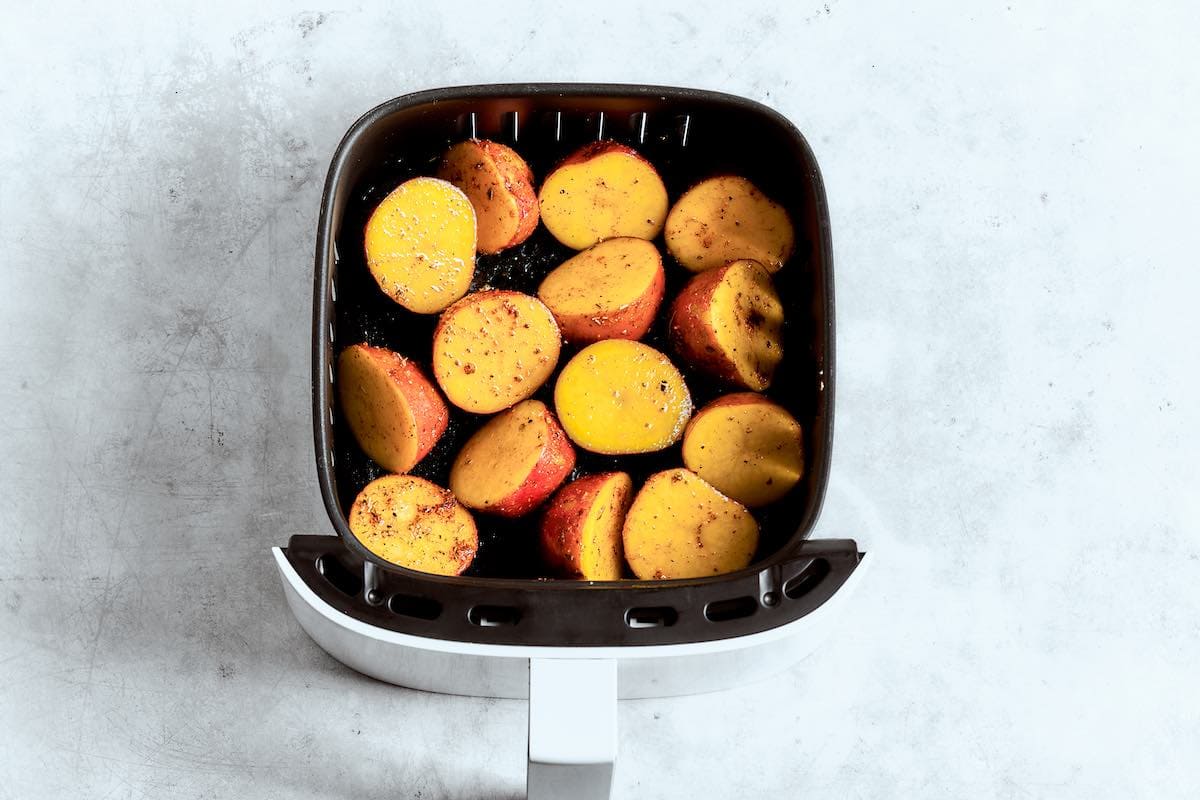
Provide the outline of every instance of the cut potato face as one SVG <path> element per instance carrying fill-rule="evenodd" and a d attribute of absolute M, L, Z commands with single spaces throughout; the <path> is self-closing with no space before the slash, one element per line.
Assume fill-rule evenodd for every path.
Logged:
<path fill-rule="evenodd" d="M 413 570 L 442 575 L 458 575 L 469 567 L 478 549 L 477 529 L 470 513 L 458 503 L 450 492 L 424 479 L 406 475 L 387 475 L 369 483 L 359 494 L 351 507 L 348 522 L 352 533 L 368 550 L 387 561 Z"/>
<path fill-rule="evenodd" d="M 451 468 L 450 488 L 462 503 L 471 508 L 503 516 L 520 516 L 534 509 L 550 496 L 574 468 L 575 456 L 573 448 L 549 409 L 541 401 L 527 400 L 490 420 L 466 442 Z"/>
<path fill-rule="evenodd" d="M 469 140 L 452 146 L 444 156 L 437 176 L 453 184 L 465 193 L 474 209 L 477 222 L 477 249 L 479 253 L 491 254 L 516 245 L 526 240 L 535 230 L 539 218 L 537 198 L 533 186 L 533 176 L 528 164 L 514 151 L 505 145 L 485 140 Z"/>
<path fill-rule="evenodd" d="M 719 267 L 737 259 L 752 259 L 762 263 L 772 274 L 781 268 L 793 252 L 795 235 L 791 221 L 785 209 L 767 197 L 748 180 L 737 176 L 719 176 L 701 182 L 684 193 L 672 208 L 666 220 L 665 237 L 669 253 L 687 269 L 697 272 Z"/>
<path fill-rule="evenodd" d="M 533 395 L 549 377 L 556 366 L 561 346 L 561 336 L 553 316 L 542 302 L 532 296 L 510 291 L 484 291 L 469 295 L 444 312 L 435 331 L 433 347 L 433 372 L 448 401 L 466 411 L 482 414 L 497 412 Z"/>
<path fill-rule="evenodd" d="M 697 276 L 680 292 L 672 306 L 669 327 L 670 338 L 677 352 L 689 364 L 722 379 L 760 392 L 769 387 L 782 356 L 783 306 L 767 271 L 755 261 L 741 260 Z"/>
<path fill-rule="evenodd" d="M 547 508 L 541 526 L 542 551 L 548 566 L 560 575 L 588 580 L 620 580 L 624 564 L 621 527 L 632 499 L 632 481 L 628 473 L 612 472 L 583 477 L 563 487 L 553 498 Z"/>
<path fill-rule="evenodd" d="M 418 177 L 403 183 L 383 200 L 369 218 L 365 232 L 365 254 L 368 267 L 382 291 L 402 306 L 417 313 L 437 313 L 466 294 L 474 274 L 476 242 L 476 217 L 470 201 L 462 191 L 448 182 L 434 178 Z"/>
<path fill-rule="evenodd" d="M 725 496 L 691 471 L 684 469 L 672 469 L 652 475 L 637 494 L 626 516 L 623 531 L 625 558 L 639 579 L 676 579 L 704 577 L 736 571 L 749 565 L 757 547 L 759 530 L 755 519 L 741 504 Z"/>
<path fill-rule="evenodd" d="M 611 339 L 589 345 L 573 357 L 562 370 L 555 385 L 555 405 L 562 424 L 571 440 L 581 447 L 592 452 L 611 455 L 653 452 L 667 447 L 679 440 L 692 410 L 692 401 L 682 375 L 664 354 L 639 342 Z"/>
<path fill-rule="evenodd" d="M 372 460 L 391 472 L 404 473 L 413 468 L 437 443 L 448 425 L 448 409 L 433 385 L 413 362 L 387 349 L 359 343 L 341 352 L 338 365 L 338 389 L 341 409 L 358 444 Z"/>
<path fill-rule="evenodd" d="M 804 465 L 801 426 L 786 409 L 755 393 L 737 393 L 722 397 L 700 410 L 690 422 L 684 434 L 682 453 L 684 464 L 724 494 L 752 508 L 764 506 L 779 500 L 796 485 L 803 475 Z"/>
<path fill-rule="evenodd" d="M 662 230 L 668 207 L 667 191 L 655 168 L 632 148 L 610 141 L 602 141 L 585 146 L 567 158 L 547 176 L 538 195 L 542 221 L 553 236 L 566 246 L 580 251 L 606 239 L 625 236 L 651 240 Z"/>
<path fill-rule="evenodd" d="M 538 289 L 538 296 L 554 314 L 564 337 L 570 342 L 583 343 L 615 338 L 640 339 L 650 327 L 663 297 L 665 278 L 661 257 L 653 244 L 643 239 L 620 237 L 601 242 L 569 259 L 547 276 Z"/>

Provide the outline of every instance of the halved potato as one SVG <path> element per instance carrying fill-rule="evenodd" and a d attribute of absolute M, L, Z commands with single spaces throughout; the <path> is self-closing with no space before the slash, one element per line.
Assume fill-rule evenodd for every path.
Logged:
<path fill-rule="evenodd" d="M 445 153 L 437 176 L 455 185 L 467 195 L 476 213 L 477 227 L 477 251 L 489 255 L 521 243 L 534 232 L 539 218 L 537 198 L 533 185 L 533 174 L 526 162 L 512 149 L 502 144 L 486 140 L 467 140 L 453 146 Z"/>
<path fill-rule="evenodd" d="M 630 237 L 618 237 L 601 242 L 569 259 L 546 276 L 538 290 L 538 296 L 553 313 L 565 338 L 571 342 L 593 342 L 611 338 L 640 339 L 650 327 L 663 297 L 665 274 L 657 248 L 647 240 Z"/>
<path fill-rule="evenodd" d="M 456 497 L 469 508 L 509 517 L 521 516 L 541 504 L 568 476 L 575 464 L 574 450 L 554 416 L 544 404 L 536 400 L 527 400 L 490 420 L 466 442 L 451 468 L 449 484 Z"/>
<path fill-rule="evenodd" d="M 573 442 L 591 452 L 611 455 L 653 452 L 667 447 L 679 440 L 693 407 L 689 391 L 681 374 L 664 354 L 640 342 L 612 339 L 590 344 L 573 357 L 560 373 L 555 386 L 554 401 L 561 423 Z"/>
<path fill-rule="evenodd" d="M 398 304 L 417 313 L 437 313 L 466 294 L 475 273 L 476 219 L 473 207 L 465 194 L 449 182 L 430 177 L 417 177 L 403 183 L 382 201 L 369 218 L 365 231 L 365 252 L 368 268 L 382 290 Z"/>
<path fill-rule="evenodd" d="M 340 406 L 352 432 L 363 451 L 378 464 L 391 472 L 404 473 L 413 468 L 437 443 L 448 425 L 448 409 L 435 388 L 415 363 L 395 352 L 363 343 L 346 348 L 339 357 L 337 374 Z"/>
<path fill-rule="evenodd" d="M 719 378 L 759 392 L 769 387 L 782 356 L 783 306 L 766 269 L 753 260 L 739 260 L 718 269 L 705 272 L 693 278 L 678 295 L 671 308 L 669 334 L 675 350 L 686 362 Z"/>
<path fill-rule="evenodd" d="M 752 259 L 760 262 L 772 273 L 780 269 L 793 252 L 795 235 L 791 221 L 785 209 L 767 197 L 748 180 L 739 176 L 725 175 L 702 181 L 683 194 L 671 209 L 665 224 L 665 239 L 670 254 L 687 269 L 698 272 L 722 266 L 731 260 Z"/>
<path fill-rule="evenodd" d="M 556 366 L 561 346 L 561 336 L 553 315 L 539 299 L 518 292 L 491 290 L 468 295 L 443 313 L 434 334 L 432 363 L 435 378 L 450 402 L 466 411 L 483 414 L 497 412 L 533 395 L 551 374 Z"/>
<path fill-rule="evenodd" d="M 609 238 L 627 236 L 650 240 L 655 238 L 662 229 L 668 208 L 668 195 L 664 185 L 653 165 L 632 148 L 612 141 L 600 141 L 585 146 L 569 156 L 547 176 L 539 192 L 539 202 L 542 221 L 555 238 L 568 247 L 581 250 Z"/>
<path fill-rule="evenodd" d="M 683 438 L 682 455 L 685 465 L 724 494 L 752 508 L 764 506 L 781 499 L 803 476 L 804 464 L 801 426 L 786 409 L 756 393 L 744 392 L 724 396 L 702 408 L 690 421 Z"/>
<path fill-rule="evenodd" d="M 371 552 L 388 561 L 410 569 L 441 575 L 459 575 L 469 567 L 478 549 L 477 528 L 471 515 L 450 492 L 424 479 L 407 475 L 386 475 L 371 482 L 359 493 L 351 507 L 348 521 L 351 532 Z"/>
<path fill-rule="evenodd" d="M 725 496 L 688 469 L 671 469 L 652 475 L 637 494 L 626 516 L 623 528 L 624 557 L 639 579 L 675 579 L 703 577 L 736 571 L 749 565 L 757 547 L 759 531 L 756 520 L 740 503 Z"/>
<path fill-rule="evenodd" d="M 552 499 L 544 514 L 541 527 L 541 549 L 548 566 L 560 575 L 588 580 L 619 580 L 623 571 L 622 525 L 632 499 L 632 479 L 625 472 L 610 472 L 586 476 L 564 486 Z"/>

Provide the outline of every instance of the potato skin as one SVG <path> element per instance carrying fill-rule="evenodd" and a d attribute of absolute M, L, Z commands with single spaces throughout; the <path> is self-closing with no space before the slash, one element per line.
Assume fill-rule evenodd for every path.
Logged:
<path fill-rule="evenodd" d="M 752 392 L 738 392 L 723 396 L 705 406 L 693 417 L 684 433 L 682 455 L 685 465 L 724 494 L 751 508 L 763 507 L 782 499 L 804 476 L 803 432 L 800 425 L 786 409 L 762 395 Z"/>
<path fill-rule="evenodd" d="M 748 262 L 741 260 L 698 274 L 680 292 L 671 306 L 668 324 L 668 337 L 674 349 L 684 361 L 722 380 L 756 391 L 767 389 L 773 378 L 774 370 L 782 351 L 777 347 L 775 363 L 767 364 L 768 370 L 747 375 L 741 372 L 733 358 L 719 340 L 713 314 L 715 295 L 730 270 Z M 746 334 L 747 340 L 770 335 L 766 328 L 750 331 Z M 764 278 L 769 282 L 769 275 Z"/>
<path fill-rule="evenodd" d="M 448 181 L 465 192 L 475 207 L 479 232 L 476 251 L 485 254 L 496 253 L 524 242 L 536 229 L 539 219 L 538 201 L 533 184 L 533 174 L 527 163 L 512 149 L 502 144 L 488 140 L 469 140 L 453 146 L 443 158 L 438 177 Z M 512 204 L 498 209 L 493 193 L 505 192 Z M 511 212 L 515 219 L 506 218 Z"/>
<path fill-rule="evenodd" d="M 585 476 L 568 484 L 558 491 L 545 510 L 540 528 L 541 551 L 546 564 L 556 573 L 568 577 L 595 580 L 615 580 L 620 578 L 620 565 L 624 563 L 621 551 L 621 526 L 632 499 L 632 479 L 624 472 L 608 472 Z M 610 484 L 613 489 L 617 506 L 611 513 L 616 529 L 615 543 L 617 568 L 613 574 L 589 575 L 583 561 L 583 551 L 590 543 L 585 541 L 589 519 L 595 505 Z M 593 536 L 600 532 L 592 530 Z"/>
<path fill-rule="evenodd" d="M 544 403 L 536 400 L 527 400 L 493 418 L 475 433 L 463 447 L 451 468 L 449 486 L 461 503 L 470 508 L 506 517 L 521 516 L 531 511 L 547 499 L 571 472 L 575 464 L 575 451 L 562 428 Z M 485 452 L 495 456 L 495 450 L 489 450 L 488 437 L 496 437 L 508 426 L 519 425 L 523 431 L 528 422 L 522 422 L 522 417 L 545 427 L 546 437 L 533 463 L 523 475 L 525 453 L 500 453 L 504 466 L 498 465 L 482 475 L 471 467 L 471 459 L 476 453 Z M 505 487 L 514 480 L 515 486 Z"/>
<path fill-rule="evenodd" d="M 538 291 L 538 297 L 550 308 L 558 323 L 563 336 L 568 342 L 585 344 L 613 338 L 640 340 L 651 327 L 665 293 L 665 273 L 661 257 L 652 243 L 632 237 L 617 237 L 599 243 L 570 259 L 547 276 Z M 570 269 L 575 259 L 587 259 L 593 252 L 624 246 L 634 246 L 633 242 L 643 246 L 655 261 L 655 270 L 651 283 L 643 293 L 633 301 L 615 307 L 597 308 L 586 313 L 569 312 L 554 302 L 547 290 L 561 270 Z M 575 277 L 580 281 L 577 291 L 590 292 L 592 287 L 584 282 L 588 270 L 577 268 Z"/>
<path fill-rule="evenodd" d="M 339 402 L 355 437 L 363 451 L 378 464 L 391 472 L 405 473 L 422 460 L 437 443 L 448 425 L 448 409 L 437 390 L 414 362 L 388 349 L 363 343 L 346 348 L 339 357 Z M 389 398 L 356 397 L 355 392 L 365 389 L 348 380 L 346 365 L 355 358 L 364 360 L 385 376 L 390 387 L 398 393 L 410 419 L 385 419 L 380 416 Z M 412 442 L 399 450 L 386 440 L 389 432 L 406 435 Z M 404 426 L 409 432 L 395 431 L 394 425 Z"/>
<path fill-rule="evenodd" d="M 408 475 L 385 475 L 369 483 L 357 496 L 349 511 L 348 522 L 351 531 L 364 547 L 383 559 L 407 568 L 435 574 L 459 575 L 471 565 L 478 548 L 478 534 L 472 515 L 457 502 L 452 493 L 424 479 Z"/>

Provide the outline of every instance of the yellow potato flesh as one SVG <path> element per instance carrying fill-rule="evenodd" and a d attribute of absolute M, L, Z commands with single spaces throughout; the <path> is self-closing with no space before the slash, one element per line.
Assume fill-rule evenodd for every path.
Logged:
<path fill-rule="evenodd" d="M 366 548 L 385 560 L 414 570 L 443 575 L 460 574 L 473 559 L 478 543 L 477 530 L 471 514 L 457 502 L 451 493 L 424 479 L 406 475 L 387 475 L 372 482 L 360 492 L 351 508 L 348 521 L 351 531 Z"/>
<path fill-rule="evenodd" d="M 617 150 L 600 154 L 579 162 L 559 167 L 546 180 L 539 195 L 540 211 L 543 222 L 554 237 L 567 246 L 581 251 L 605 239 L 627 236 L 650 240 L 661 232 L 668 207 L 668 196 L 664 185 L 652 166 L 637 155 Z"/>
<path fill-rule="evenodd" d="M 723 495 L 688 469 L 673 469 L 652 475 L 638 493 L 626 517 L 623 530 L 624 555 L 635 575 L 642 579 L 674 579 L 704 577 L 739 570 L 749 565 L 758 544 L 758 526 L 752 515 L 739 503 Z"/>
<path fill-rule="evenodd" d="M 586 580 L 617 580 L 622 577 L 623 563 L 621 540 L 623 523 L 622 506 L 632 489 L 632 480 L 626 473 L 616 473 L 606 480 L 594 500 L 588 515 L 584 522 L 580 542 L 580 576 Z"/>
<path fill-rule="evenodd" d="M 643 298 L 653 285 L 661 268 L 661 259 L 655 246 L 647 240 L 630 237 L 622 237 L 604 241 L 572 257 L 547 275 L 538 289 L 538 295 L 556 314 L 585 316 L 606 313 L 622 308 Z"/>
<path fill-rule="evenodd" d="M 363 348 L 350 347 L 339 356 L 338 369 L 339 400 L 343 411 L 358 442 L 369 457 L 389 471 L 400 473 L 406 472 L 415 465 L 418 445 L 417 422 L 403 393 L 383 367 Z"/>
<path fill-rule="evenodd" d="M 742 381 L 749 388 L 760 392 L 769 386 L 782 356 L 783 306 L 767 272 L 757 262 L 746 260 L 732 264 L 714 291 L 711 308 L 711 322 L 720 350 L 730 359 Z"/>
<path fill-rule="evenodd" d="M 763 194 L 747 179 L 735 176 L 721 176 L 701 182 L 683 194 L 672 208 L 666 220 L 665 237 L 669 252 L 687 269 L 697 272 L 722 266 L 736 259 L 753 259 L 760 262 L 772 273 L 780 269 L 794 250 L 794 230 L 786 210 Z"/>
<path fill-rule="evenodd" d="M 439 179 L 422 177 L 406 181 L 384 199 L 369 218 L 365 232 L 365 251 L 368 267 L 381 289 L 400 305 L 417 313 L 437 313 L 467 293 L 474 274 L 476 241 L 475 213 L 467 196 L 455 186 Z"/>
<path fill-rule="evenodd" d="M 560 422 L 568 436 L 579 446 L 596 453 L 615 455 L 654 452 L 677 442 L 692 411 L 691 398 L 682 376 L 666 356 L 651 347 L 635 341 L 613 339 L 595 343 L 581 350 L 563 369 L 555 385 L 555 405 Z"/>
<path fill-rule="evenodd" d="M 682 452 L 685 465 L 726 495 L 750 507 L 761 507 L 781 499 L 802 477 L 804 469 L 801 427 L 783 408 L 764 400 L 712 406 L 701 410 L 689 425 L 683 441 Z"/>
<path fill-rule="evenodd" d="M 462 409 L 475 413 L 495 413 L 534 394 L 556 367 L 561 345 L 559 330 L 551 312 L 536 298 L 515 292 L 476 292 L 446 311 L 435 333 L 433 352 L 433 372 L 447 399 Z"/>
<path fill-rule="evenodd" d="M 545 420 L 547 409 L 541 401 L 527 400 L 503 414 L 495 416 L 466 442 L 452 466 L 450 478 L 450 488 L 458 499 L 469 507 L 484 510 L 507 499 L 521 488 L 543 456 L 549 433 Z"/>

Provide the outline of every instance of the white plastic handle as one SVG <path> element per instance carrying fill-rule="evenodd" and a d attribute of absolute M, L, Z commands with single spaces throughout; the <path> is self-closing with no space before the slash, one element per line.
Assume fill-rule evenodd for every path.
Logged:
<path fill-rule="evenodd" d="M 529 664 L 529 717 L 527 797 L 531 800 L 606 800 L 610 798 L 617 747 L 617 666 L 615 660 L 595 659 L 551 659 L 533 658 Z"/>

